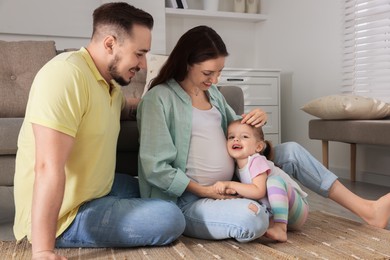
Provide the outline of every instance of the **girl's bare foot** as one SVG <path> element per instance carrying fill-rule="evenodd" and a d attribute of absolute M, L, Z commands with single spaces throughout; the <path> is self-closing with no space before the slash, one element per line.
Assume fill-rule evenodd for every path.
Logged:
<path fill-rule="evenodd" d="M 287 240 L 287 224 L 283 223 L 275 222 L 267 231 L 265 234 L 265 236 L 271 239 L 281 242 L 286 242 Z"/>
<path fill-rule="evenodd" d="M 363 217 L 363 220 L 369 224 L 370 225 L 381 228 L 386 228 L 388 224 L 390 217 L 390 193 L 387 193 L 389 194 L 383 196 L 377 200 L 372 202 L 372 206 L 371 204 L 372 209 L 371 213 L 367 217 Z"/>

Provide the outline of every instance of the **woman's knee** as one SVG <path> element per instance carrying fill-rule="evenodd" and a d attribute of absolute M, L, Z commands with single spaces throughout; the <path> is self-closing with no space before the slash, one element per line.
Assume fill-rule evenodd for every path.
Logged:
<path fill-rule="evenodd" d="M 240 222 L 236 224 L 240 227 L 240 232 L 235 237 L 237 241 L 242 242 L 248 242 L 260 237 L 265 233 L 268 228 L 269 222 L 269 216 L 265 207 L 261 205 L 255 201 L 248 200 L 247 209 L 243 211 L 241 217 L 237 219 Z"/>

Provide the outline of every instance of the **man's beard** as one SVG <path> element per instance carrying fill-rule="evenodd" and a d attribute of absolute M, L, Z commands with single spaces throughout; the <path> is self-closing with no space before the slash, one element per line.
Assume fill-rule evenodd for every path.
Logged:
<path fill-rule="evenodd" d="M 131 79 L 126 80 L 121 76 L 120 76 L 118 71 L 117 70 L 117 64 L 120 60 L 116 55 L 114 59 L 109 65 L 108 68 L 109 73 L 113 80 L 117 82 L 118 84 L 122 86 L 126 86 L 130 84 L 131 80 Z"/>

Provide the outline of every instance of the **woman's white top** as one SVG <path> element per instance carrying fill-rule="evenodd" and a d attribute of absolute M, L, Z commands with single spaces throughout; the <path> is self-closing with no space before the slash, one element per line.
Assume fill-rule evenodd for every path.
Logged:
<path fill-rule="evenodd" d="M 211 185 L 218 181 L 226 181 L 231 180 L 234 172 L 234 162 L 227 152 L 226 143 L 226 139 L 221 124 L 222 117 L 219 111 L 214 107 L 208 110 L 200 110 L 193 107 L 192 117 L 192 131 L 190 145 L 190 149 L 187 164 L 187 168 L 186 173 L 189 178 L 202 185 Z"/>

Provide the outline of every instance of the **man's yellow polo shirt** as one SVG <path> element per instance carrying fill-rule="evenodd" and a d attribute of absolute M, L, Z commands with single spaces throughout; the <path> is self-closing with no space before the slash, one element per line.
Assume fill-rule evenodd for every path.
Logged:
<path fill-rule="evenodd" d="M 66 176 L 66 184 L 63 202 L 60 210 L 57 229 L 57 236 L 61 234 L 73 221 L 80 206 L 87 201 L 104 196 L 110 192 L 114 178 L 116 155 L 116 147 L 120 126 L 120 115 L 124 102 L 124 98 L 120 86 L 112 81 L 114 88 L 110 91 L 109 85 L 101 76 L 88 52 L 84 47 L 78 51 L 60 54 L 46 64 L 37 74 L 31 88 L 25 118 L 19 135 L 14 188 L 16 211 L 14 230 L 15 238 L 19 240 L 26 236 L 31 240 L 31 211 L 34 176 L 35 152 L 35 143 L 32 128 L 32 123 L 44 126 L 61 132 L 74 137 L 75 142 L 65 168 Z"/>

